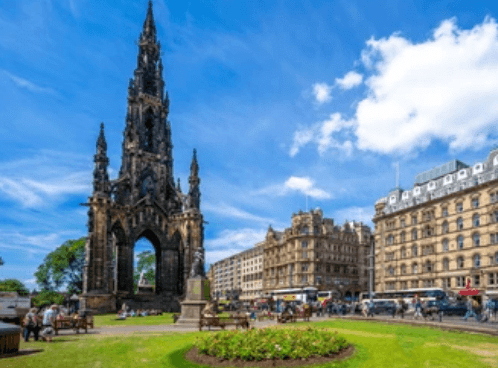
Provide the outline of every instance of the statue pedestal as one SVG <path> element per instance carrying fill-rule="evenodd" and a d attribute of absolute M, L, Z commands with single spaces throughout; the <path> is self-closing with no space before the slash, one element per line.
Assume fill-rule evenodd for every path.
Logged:
<path fill-rule="evenodd" d="M 152 285 L 140 285 L 140 283 L 137 287 L 137 293 L 150 294 L 154 294 L 154 286 Z"/>
<path fill-rule="evenodd" d="M 208 302 L 205 296 L 205 288 L 209 286 L 207 278 L 198 276 L 198 277 L 187 279 L 187 294 L 185 300 L 181 304 L 181 316 L 175 325 L 193 325 L 198 326 L 202 311 Z"/>

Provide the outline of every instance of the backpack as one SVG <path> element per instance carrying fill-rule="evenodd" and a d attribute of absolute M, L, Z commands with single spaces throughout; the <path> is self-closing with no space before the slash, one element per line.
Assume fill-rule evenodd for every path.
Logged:
<path fill-rule="evenodd" d="M 28 314 L 27 316 L 28 320 L 27 327 L 35 327 L 36 323 L 35 322 L 36 317 L 33 316 L 33 314 Z"/>

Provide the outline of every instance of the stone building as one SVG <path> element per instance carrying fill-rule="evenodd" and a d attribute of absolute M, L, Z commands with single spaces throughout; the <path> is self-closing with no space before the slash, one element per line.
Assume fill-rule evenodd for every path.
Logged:
<path fill-rule="evenodd" d="M 413 189 L 405 191 L 398 187 L 375 203 L 375 268 L 375 289 L 380 291 L 427 287 L 438 287 L 456 292 L 465 286 L 468 278 L 471 282 L 471 286 L 479 289 L 482 295 L 498 293 L 498 148 L 491 151 L 487 159 L 470 166 L 455 160 L 421 174 L 417 175 Z"/>
<path fill-rule="evenodd" d="M 157 40 L 151 0 L 138 42 L 137 66 L 128 87 L 127 110 L 122 151 L 122 160 L 118 178 L 110 181 L 107 169 L 109 163 L 103 123 L 97 142 L 97 152 L 94 157 L 95 167 L 93 175 L 93 194 L 85 205 L 89 207 L 88 214 L 88 236 L 83 276 L 83 293 L 81 299 L 81 308 L 104 312 L 115 311 L 124 301 L 129 306 L 137 308 L 159 308 L 172 311 L 179 311 L 179 301 L 185 292 L 187 278 L 190 271 L 194 251 L 203 247 L 203 217 L 200 210 L 199 169 L 195 149 L 190 170 L 188 194 L 182 194 L 179 181 L 176 186 L 173 174 L 173 149 L 170 124 L 167 119 L 169 112 L 169 97 L 164 92 L 163 68 L 161 58 L 161 45 Z M 134 256 L 134 246 L 137 240 L 146 237 L 154 246 L 156 257 L 156 271 L 155 290 L 153 294 L 134 294 L 133 268 Z"/>
<path fill-rule="evenodd" d="M 323 218 L 323 212 L 319 209 L 292 214 L 292 226 L 281 232 L 273 230 L 270 225 L 263 247 L 264 253 L 263 292 L 268 295 L 274 290 L 312 286 L 321 290 L 330 291 L 334 290 L 339 292 L 341 297 L 356 297 L 360 292 L 368 290 L 368 256 L 373 240 L 369 227 L 359 222 L 347 222 L 342 226 L 335 226 L 333 219 Z"/>
<path fill-rule="evenodd" d="M 211 265 L 211 274 L 214 279 L 210 279 L 211 289 L 211 297 L 219 299 L 231 299 L 240 297 L 242 290 L 241 261 L 240 254 L 236 254 L 221 260 Z"/>
<path fill-rule="evenodd" d="M 242 278 L 242 291 L 240 299 L 243 300 L 249 300 L 261 297 L 263 296 L 263 248 L 264 242 L 260 242 L 253 247 L 238 254 L 241 258 Z"/>

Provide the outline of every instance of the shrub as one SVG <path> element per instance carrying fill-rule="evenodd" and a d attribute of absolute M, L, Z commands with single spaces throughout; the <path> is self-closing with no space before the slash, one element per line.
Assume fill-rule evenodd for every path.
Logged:
<path fill-rule="evenodd" d="M 239 358 L 243 360 L 282 359 L 291 359 L 306 358 L 314 356 L 325 356 L 336 353 L 350 345 L 345 339 L 332 332 L 310 327 L 291 329 L 254 329 L 246 331 L 224 331 L 198 339 L 195 344 L 201 354 L 209 355 L 224 359 L 232 359 Z"/>

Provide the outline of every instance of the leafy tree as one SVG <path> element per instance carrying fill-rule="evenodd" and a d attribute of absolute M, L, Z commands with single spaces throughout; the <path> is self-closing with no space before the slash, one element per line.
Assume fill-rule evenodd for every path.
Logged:
<path fill-rule="evenodd" d="M 29 295 L 29 291 L 24 284 L 20 281 L 16 279 L 6 279 L 0 281 L 0 291 L 3 292 L 17 292 L 21 295 L 26 296 L 24 295 Z"/>
<path fill-rule="evenodd" d="M 0 266 L 4 265 L 4 262 L 1 256 L 0 258 Z"/>
<path fill-rule="evenodd" d="M 67 284 L 67 290 L 71 293 L 80 293 L 82 290 L 82 275 L 85 258 L 85 245 L 86 237 L 75 240 L 68 240 L 45 257 L 44 261 L 38 268 L 34 275 L 37 281 L 37 284 L 41 287 L 42 291 L 54 291 L 58 290 L 65 284 Z"/>
<path fill-rule="evenodd" d="M 49 305 L 54 304 L 62 305 L 64 301 L 64 296 L 60 294 L 55 291 L 45 290 L 43 290 L 36 296 L 32 298 L 32 304 L 36 307 L 41 307 Z"/>
<path fill-rule="evenodd" d="M 138 259 L 137 266 L 134 273 L 134 288 L 136 292 L 138 283 L 142 270 L 144 272 L 144 276 L 148 281 L 150 285 L 155 285 L 155 273 L 156 257 L 154 252 L 148 250 L 140 253 L 137 256 Z"/>

